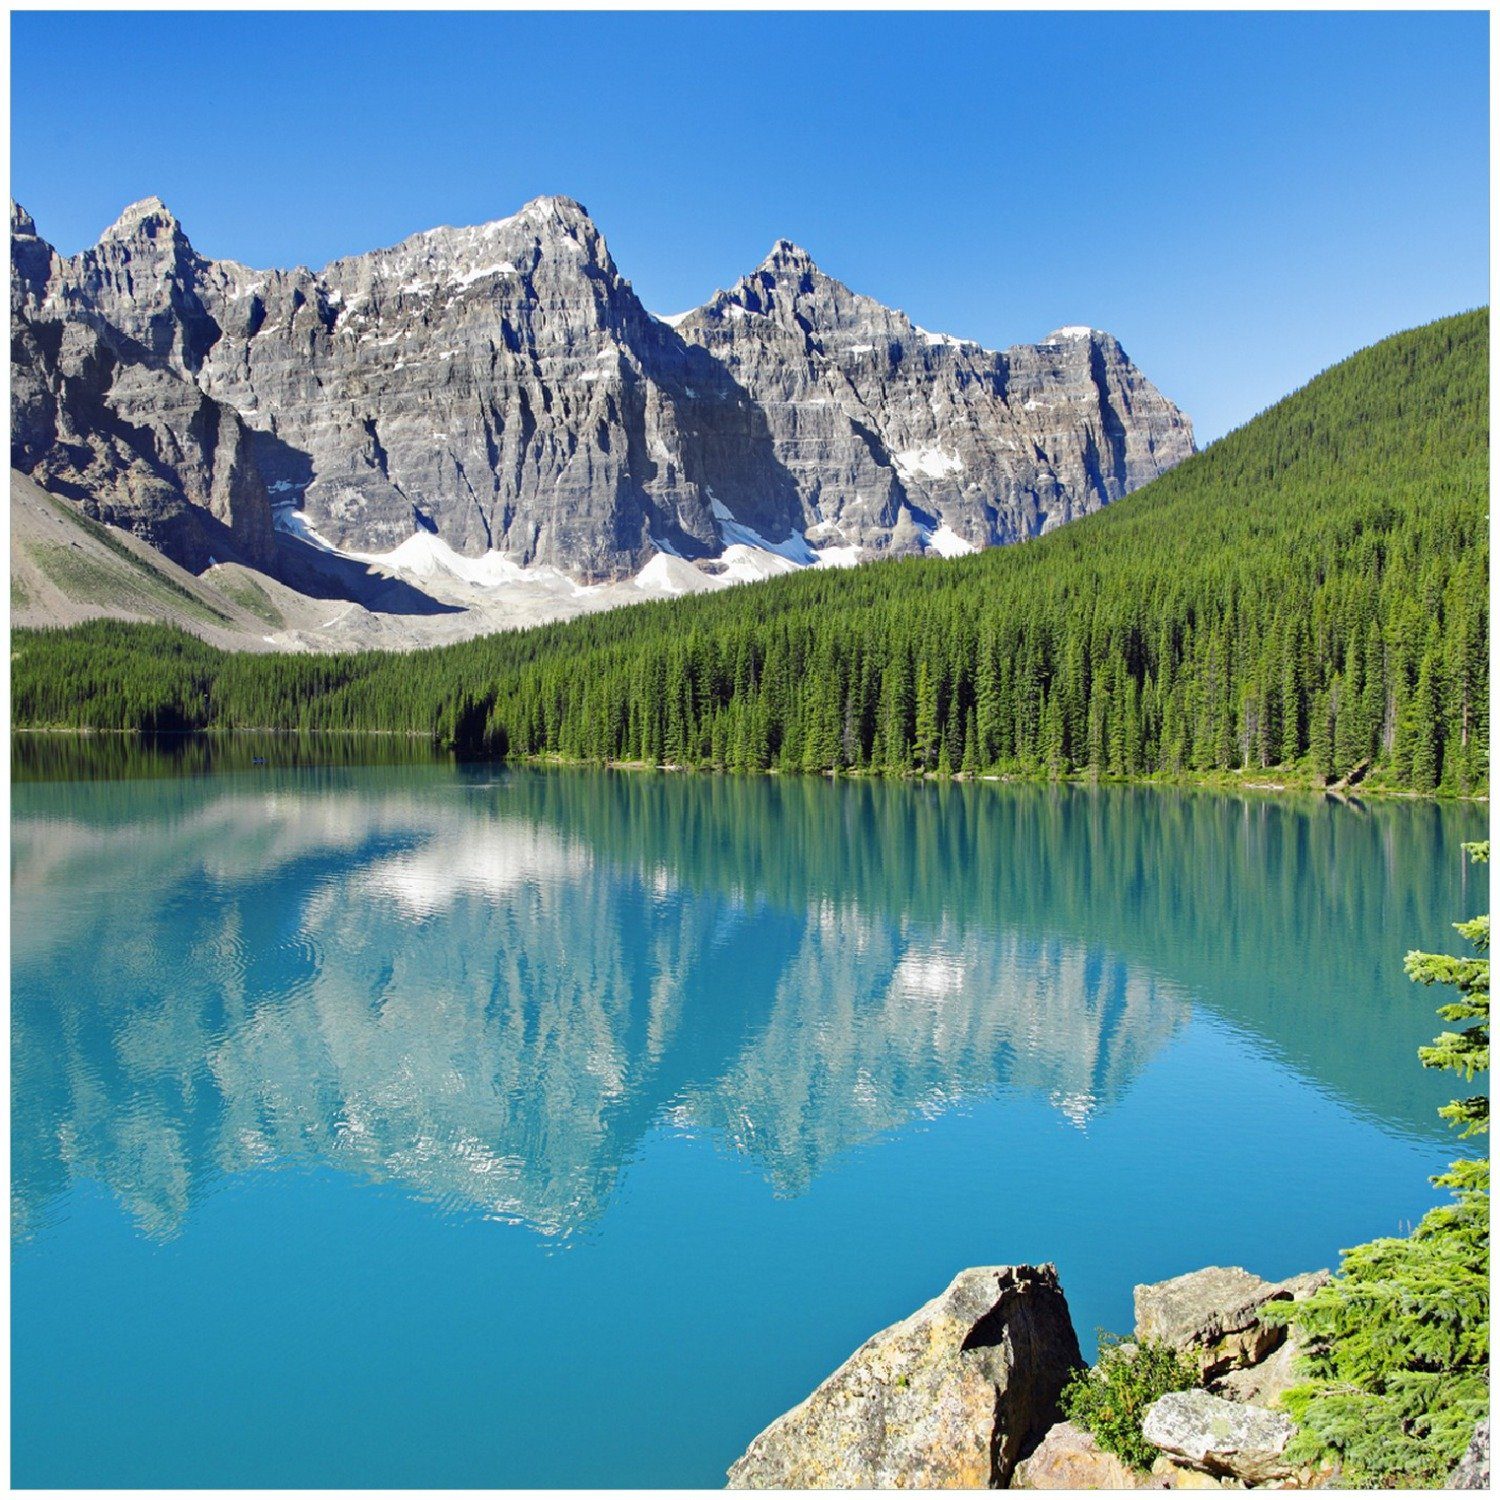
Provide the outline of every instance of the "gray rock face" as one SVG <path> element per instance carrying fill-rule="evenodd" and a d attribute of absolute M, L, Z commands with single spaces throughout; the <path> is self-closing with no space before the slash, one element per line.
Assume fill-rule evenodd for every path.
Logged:
<path fill-rule="evenodd" d="M 1477 1489 L 1488 1490 L 1490 1486 L 1490 1459 L 1489 1420 L 1485 1419 L 1478 1423 L 1468 1449 L 1449 1477 L 1447 1488 L 1456 1489 Z"/>
<path fill-rule="evenodd" d="M 1024 1441 L 1055 1422 L 1057 1397 L 1070 1371 L 1080 1363 L 1078 1343 L 1053 1266 L 970 1268 L 916 1314 L 873 1337 L 807 1398 L 761 1433 L 728 1473 L 731 1488 L 981 1488 L 1007 1484 Z"/>
<path fill-rule="evenodd" d="M 1238 1267 L 1211 1267 L 1154 1284 L 1135 1286 L 1136 1337 L 1166 1342 L 1197 1360 L 1205 1380 L 1233 1369 L 1257 1365 L 1286 1339 L 1286 1327 L 1264 1321 L 1261 1315 L 1268 1303 L 1305 1298 L 1328 1280 L 1327 1271 L 1308 1273 L 1280 1283 L 1267 1282 Z"/>
<path fill-rule="evenodd" d="M 808 535 L 819 545 L 848 542 L 877 552 L 922 550 L 945 527 L 937 546 L 976 548 L 1030 538 L 1116 499 L 1193 453 L 1189 421 L 1141 375 L 1112 336 L 1089 328 L 1062 328 L 1042 342 L 994 354 L 974 343 L 920 329 L 902 313 L 857 294 L 819 270 L 805 250 L 781 240 L 758 270 L 677 324 L 683 336 L 710 349 L 763 409 L 778 458 L 795 477 L 806 507 Z"/>
<path fill-rule="evenodd" d="M 12 221 L 16 466 L 67 493 L 96 494 L 100 513 L 182 548 L 171 527 L 199 510 L 226 526 L 252 561 L 269 547 L 271 503 L 298 510 L 334 546 L 379 554 L 426 530 L 466 556 L 493 550 L 520 564 L 548 563 L 588 582 L 632 575 L 659 550 L 703 560 L 757 537 L 812 562 L 811 545 L 857 547 L 863 555 L 990 545 L 1033 535 L 1120 496 L 1192 453 L 1191 428 L 1106 335 L 1078 328 L 1000 355 L 916 328 L 907 318 L 826 278 L 802 252 L 782 241 L 758 271 L 673 327 L 645 311 L 581 205 L 552 196 L 492 224 L 419 233 L 393 247 L 336 261 L 321 270 L 262 271 L 200 256 L 158 199 L 131 206 L 91 250 L 59 258 L 20 209 Z"/>
<path fill-rule="evenodd" d="M 1295 1470 L 1281 1456 L 1298 1428 L 1287 1416 L 1257 1406 L 1229 1401 L 1199 1389 L 1163 1395 L 1148 1410 L 1141 1429 L 1145 1439 L 1163 1452 L 1208 1474 L 1236 1479 L 1248 1485 L 1262 1484 L 1290 1477 Z"/>
<path fill-rule="evenodd" d="M 151 314 L 145 292 L 138 303 L 133 291 L 136 274 L 151 293 L 186 304 L 171 270 L 175 254 L 171 232 L 156 213 L 142 213 L 132 224 L 135 249 L 151 266 L 136 262 L 122 239 L 105 241 L 118 283 L 116 301 L 133 315 L 106 321 L 70 292 L 62 263 L 23 210 L 12 208 L 12 462 L 50 490 L 81 502 L 88 515 L 135 532 L 173 558 L 198 571 L 214 556 L 268 567 L 273 558 L 272 504 L 251 453 L 251 433 L 234 409 L 207 396 L 184 367 L 197 337 L 186 313 Z"/>

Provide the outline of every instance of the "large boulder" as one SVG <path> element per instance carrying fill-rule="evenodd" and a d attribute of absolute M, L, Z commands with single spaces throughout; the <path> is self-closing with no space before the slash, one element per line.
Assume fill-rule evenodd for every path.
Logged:
<path fill-rule="evenodd" d="M 1234 1368 L 1257 1365 L 1281 1345 L 1286 1336 L 1285 1326 L 1265 1321 L 1263 1311 L 1271 1302 L 1304 1299 L 1329 1279 L 1326 1271 L 1309 1273 L 1281 1282 L 1267 1282 L 1240 1267 L 1211 1267 L 1152 1284 L 1135 1286 L 1136 1339 L 1166 1342 L 1198 1362 L 1205 1381 Z"/>
<path fill-rule="evenodd" d="M 1489 1422 L 1487 1418 L 1478 1423 L 1468 1448 L 1449 1478 L 1447 1487 L 1453 1489 L 1490 1489 Z"/>
<path fill-rule="evenodd" d="M 1239 1480 L 1250 1486 L 1291 1478 L 1295 1469 L 1282 1455 L 1298 1428 L 1286 1415 L 1249 1404 L 1230 1401 L 1199 1389 L 1165 1394 L 1148 1409 L 1141 1429 L 1145 1439 L 1173 1459 L 1214 1476 Z"/>
<path fill-rule="evenodd" d="M 1070 1373 L 1082 1363 L 1078 1342 L 1053 1265 L 971 1268 L 910 1317 L 872 1337 L 806 1399 L 766 1428 L 728 1472 L 731 1488 L 981 1488 L 1007 1485 L 1023 1444 L 1057 1421 L 1057 1398 Z"/>
<path fill-rule="evenodd" d="M 1151 1483 L 1146 1477 L 1138 1474 L 1119 1458 L 1103 1450 L 1092 1435 L 1071 1422 L 1064 1421 L 1053 1425 L 1035 1449 L 1017 1464 L 1009 1486 L 1013 1489 L 1052 1490 L 1121 1490 L 1138 1488 Z"/>

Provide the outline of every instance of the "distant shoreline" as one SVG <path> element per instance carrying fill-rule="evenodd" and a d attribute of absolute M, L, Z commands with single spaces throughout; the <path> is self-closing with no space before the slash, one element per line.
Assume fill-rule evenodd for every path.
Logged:
<path fill-rule="evenodd" d="M 972 773 L 927 771 L 898 774 L 854 768 L 836 772 L 789 770 L 773 767 L 750 770 L 639 761 L 577 759 L 554 755 L 506 755 L 458 750 L 438 744 L 430 735 L 414 730 L 368 729 L 296 730 L 263 726 L 185 730 L 142 730 L 12 725 L 12 735 L 110 739 L 205 741 L 257 736 L 281 739 L 399 739 L 430 745 L 436 754 L 449 754 L 462 761 L 558 769 L 581 769 L 733 777 L 804 777 L 820 780 L 900 784 L 925 782 L 1052 786 L 1100 786 L 1189 789 L 1275 795 L 1320 795 L 1342 801 L 1371 798 L 1488 804 L 1488 793 L 1426 792 L 1365 782 L 1339 789 L 1296 774 L 1256 773 L 1256 780 L 1235 772 L 1156 773 L 1144 776 L 1097 776 L 1084 772 L 1061 776 L 1015 772 Z"/>

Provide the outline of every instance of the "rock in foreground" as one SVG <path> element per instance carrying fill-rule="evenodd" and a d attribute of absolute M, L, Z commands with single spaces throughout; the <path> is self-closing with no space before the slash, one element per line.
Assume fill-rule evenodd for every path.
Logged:
<path fill-rule="evenodd" d="M 1141 1427 L 1144 1439 L 1171 1457 L 1211 1475 L 1236 1479 L 1248 1485 L 1262 1484 L 1291 1477 L 1294 1468 L 1281 1456 L 1298 1427 L 1285 1415 L 1248 1404 L 1228 1401 L 1200 1389 L 1165 1394 L 1151 1406 Z"/>
<path fill-rule="evenodd" d="M 1266 1306 L 1274 1301 L 1301 1300 L 1327 1281 L 1327 1271 L 1313 1272 L 1279 1283 L 1267 1282 L 1239 1267 L 1211 1267 L 1162 1282 L 1135 1287 L 1136 1337 L 1166 1342 L 1197 1361 L 1206 1380 L 1230 1370 L 1259 1364 L 1285 1340 L 1287 1330 L 1281 1325 L 1268 1323 L 1261 1317 Z"/>
<path fill-rule="evenodd" d="M 943 1293 L 903 1321 L 872 1337 L 804 1401 L 763 1430 L 728 1473 L 731 1488 L 981 1488 L 1007 1485 L 1024 1442 L 1056 1421 L 1058 1394 L 1082 1355 L 1053 1265 L 974 1268 L 961 1273 Z"/>
<path fill-rule="evenodd" d="M 1071 1422 L 1064 1421 L 1053 1425 L 1033 1452 L 1018 1464 L 1010 1482 L 1012 1489 L 1049 1490 L 1120 1490 L 1141 1488 L 1150 1484 L 1150 1480 L 1134 1471 L 1118 1457 L 1103 1450 L 1092 1435 Z"/>

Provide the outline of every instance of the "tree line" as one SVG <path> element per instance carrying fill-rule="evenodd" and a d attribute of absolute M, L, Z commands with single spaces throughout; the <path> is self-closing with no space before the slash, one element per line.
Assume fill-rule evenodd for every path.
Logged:
<path fill-rule="evenodd" d="M 470 752 L 747 771 L 1137 776 L 1282 769 L 1332 780 L 1364 768 L 1383 783 L 1423 791 L 1478 792 L 1488 781 L 1487 314 L 1475 311 L 1393 337 L 1353 357 L 1133 496 L 1036 541 L 951 561 L 916 559 L 805 573 L 409 654 L 250 655 L 221 652 L 167 627 L 95 623 L 65 631 L 18 632 L 13 653 L 13 714 L 16 725 L 138 730 L 260 728 L 409 732 Z"/>

